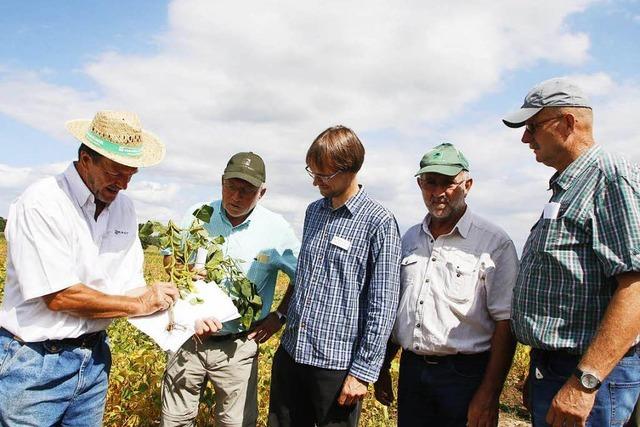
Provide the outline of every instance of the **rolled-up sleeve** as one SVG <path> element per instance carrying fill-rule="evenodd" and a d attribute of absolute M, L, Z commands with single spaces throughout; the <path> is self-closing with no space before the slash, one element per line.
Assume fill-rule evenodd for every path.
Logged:
<path fill-rule="evenodd" d="M 616 180 L 607 182 L 603 191 L 595 193 L 595 213 L 592 218 L 593 248 L 602 265 L 606 276 L 610 277 L 627 272 L 640 270 L 640 183 L 636 174 L 632 176 L 618 176 Z"/>
<path fill-rule="evenodd" d="M 492 319 L 496 321 L 506 320 L 510 319 L 512 294 L 518 271 L 519 264 L 515 247 L 511 240 L 507 240 L 494 251 L 492 258 L 494 265 L 486 274 L 487 309 Z"/>
<path fill-rule="evenodd" d="M 400 288 L 400 261 L 401 245 L 400 236 L 397 224 L 394 218 L 391 216 L 381 224 L 373 235 L 370 253 L 371 272 L 369 280 L 364 328 L 357 350 L 349 371 L 351 375 L 363 381 L 372 382 L 376 381 L 385 355 L 386 345 L 394 323 L 398 304 Z"/>

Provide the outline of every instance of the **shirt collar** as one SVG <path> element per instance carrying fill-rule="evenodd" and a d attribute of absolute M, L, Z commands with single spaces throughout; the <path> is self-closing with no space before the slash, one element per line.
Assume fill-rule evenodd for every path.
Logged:
<path fill-rule="evenodd" d="M 77 171 L 77 170 L 73 161 L 63 173 L 64 176 L 69 186 L 70 192 L 77 204 L 82 207 L 90 203 L 94 203 L 95 198 L 84 182 Z"/>
<path fill-rule="evenodd" d="M 346 203 L 335 210 L 335 211 L 345 208 L 351 215 L 355 215 L 362 206 L 366 200 L 367 194 L 362 185 L 359 185 L 359 189 L 357 193 L 349 199 L 348 199 Z M 327 197 L 324 200 L 323 207 L 330 210 L 334 211 L 334 210 L 331 204 L 331 199 Z"/>
<path fill-rule="evenodd" d="M 256 205 L 254 208 L 243 222 L 234 227 L 229 220 L 224 209 L 222 204 L 222 200 L 220 200 L 219 207 L 218 211 L 223 223 L 227 224 L 230 228 L 234 229 L 248 227 L 251 222 L 252 218 L 257 210 L 259 209 L 259 205 Z"/>
<path fill-rule="evenodd" d="M 453 234 L 457 230 L 459 235 L 464 238 L 467 238 L 470 229 L 472 224 L 472 215 L 468 205 L 464 214 L 458 221 L 449 234 Z M 431 216 L 428 212 L 422 223 L 422 228 L 424 232 L 430 235 L 429 225 L 431 221 Z"/>
<path fill-rule="evenodd" d="M 582 154 L 569 165 L 566 169 L 561 172 L 556 172 L 551 178 L 549 182 L 549 189 L 556 185 L 565 190 L 569 187 L 570 183 L 594 162 L 597 158 L 601 151 L 601 147 L 598 145 L 594 145 Z"/>

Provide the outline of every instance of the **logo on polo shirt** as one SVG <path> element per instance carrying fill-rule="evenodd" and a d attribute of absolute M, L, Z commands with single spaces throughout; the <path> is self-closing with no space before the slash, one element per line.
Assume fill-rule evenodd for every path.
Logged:
<path fill-rule="evenodd" d="M 126 235 L 130 233 L 128 231 L 116 230 L 118 229 L 114 230 L 114 234 L 117 235 Z"/>

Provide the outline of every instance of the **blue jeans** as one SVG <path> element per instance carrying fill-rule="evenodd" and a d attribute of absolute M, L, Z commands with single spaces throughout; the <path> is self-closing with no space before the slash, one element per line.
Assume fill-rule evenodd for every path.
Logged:
<path fill-rule="evenodd" d="M 587 420 L 587 426 L 597 427 L 606 426 L 623 426 L 629 419 L 632 413 L 640 392 L 640 356 L 637 351 L 621 359 L 604 381 L 597 393 L 594 406 Z M 580 355 L 572 355 L 565 352 L 555 352 L 543 351 L 532 349 L 528 383 L 530 404 L 532 411 L 532 423 L 534 427 L 548 426 L 545 419 L 552 400 L 555 395 L 573 373 L 581 357 Z"/>
<path fill-rule="evenodd" d="M 489 356 L 489 352 L 472 355 L 456 355 L 440 357 L 420 356 L 408 351 L 403 350 L 401 358 L 398 391 L 398 427 L 435 426 L 449 427 L 466 426 L 468 406 L 483 378 Z"/>
<path fill-rule="evenodd" d="M 103 417 L 111 358 L 109 348 L 104 331 L 93 348 L 71 346 L 54 340 L 34 343 L 23 343 L 17 340 L 5 329 L 0 328 L 0 426 L 101 426 Z"/>

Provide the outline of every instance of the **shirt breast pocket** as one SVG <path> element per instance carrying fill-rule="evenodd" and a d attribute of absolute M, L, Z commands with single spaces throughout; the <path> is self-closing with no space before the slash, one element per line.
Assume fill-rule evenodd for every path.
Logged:
<path fill-rule="evenodd" d="M 416 254 L 412 254 L 405 257 L 401 260 L 401 267 L 400 271 L 401 279 L 401 285 L 403 290 L 407 287 L 414 285 L 418 281 L 419 271 L 419 258 Z"/>
<path fill-rule="evenodd" d="M 445 294 L 452 302 L 463 304 L 468 302 L 473 299 L 476 291 L 476 287 L 478 279 L 478 266 L 474 261 L 463 259 L 453 259 L 446 262 L 446 272 L 448 279 L 445 288 Z"/>

